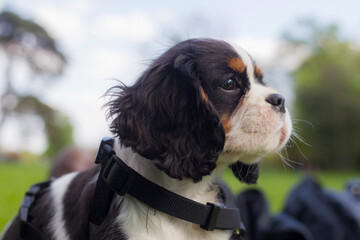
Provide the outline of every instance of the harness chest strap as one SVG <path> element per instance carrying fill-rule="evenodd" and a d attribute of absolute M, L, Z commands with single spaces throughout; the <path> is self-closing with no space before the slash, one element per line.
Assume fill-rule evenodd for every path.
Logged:
<path fill-rule="evenodd" d="M 117 156 L 112 148 L 114 140 L 110 138 L 104 138 L 102 142 L 95 162 L 101 164 L 101 168 L 91 205 L 89 217 L 89 234 L 90 240 L 97 240 L 98 229 L 108 212 L 114 193 L 116 193 L 121 196 L 128 194 L 132 196 L 153 208 L 160 211 L 180 219 L 200 225 L 205 230 L 211 231 L 215 229 L 235 229 L 239 239 L 242 239 L 245 233 L 244 227 L 241 221 L 239 209 L 224 208 L 216 204 L 210 203 L 204 205 L 176 194 L 146 179 L 129 167 Z M 23 239 L 47 240 L 42 232 L 30 223 L 29 214 L 32 207 L 36 203 L 36 198 L 42 190 L 49 187 L 52 181 L 47 181 L 33 185 L 26 194 L 19 211 L 19 236 Z"/>
<path fill-rule="evenodd" d="M 213 203 L 202 204 L 174 193 L 148 180 L 129 167 L 117 156 L 112 148 L 114 142 L 112 138 L 104 138 L 100 145 L 99 152 L 96 159 L 96 163 L 101 163 L 101 169 L 96 188 L 90 215 L 90 233 L 94 234 L 107 214 L 112 196 L 108 193 L 102 196 L 97 195 L 99 188 L 103 188 L 105 184 L 108 188 L 107 192 L 114 192 L 121 196 L 128 194 L 152 208 L 177 218 L 200 225 L 202 229 L 209 231 L 216 229 L 235 229 L 239 236 L 244 236 L 245 230 L 241 220 L 239 209 L 235 208 L 225 208 Z M 109 205 L 105 208 L 99 208 L 98 204 L 103 205 Z"/>
<path fill-rule="evenodd" d="M 50 186 L 50 185 L 52 181 L 50 180 L 51 181 L 42 182 L 34 185 L 30 187 L 31 188 L 27 191 L 20 207 L 19 214 L 19 236 L 23 239 L 29 239 L 46 240 L 46 239 L 42 232 L 36 227 L 29 222 L 31 216 L 30 215 L 30 210 L 36 201 L 36 196 L 37 198 L 40 192 L 40 191 Z"/>

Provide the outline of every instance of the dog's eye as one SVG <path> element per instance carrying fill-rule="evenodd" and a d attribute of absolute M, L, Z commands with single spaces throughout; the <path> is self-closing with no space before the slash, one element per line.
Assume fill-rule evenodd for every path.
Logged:
<path fill-rule="evenodd" d="M 233 90 L 237 88 L 236 82 L 232 79 L 229 79 L 221 83 L 221 87 L 226 90 Z"/>

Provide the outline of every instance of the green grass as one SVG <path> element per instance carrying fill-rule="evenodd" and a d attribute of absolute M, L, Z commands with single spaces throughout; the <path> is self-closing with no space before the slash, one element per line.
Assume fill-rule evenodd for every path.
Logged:
<path fill-rule="evenodd" d="M 0 163 L 0 232 L 2 232 L 7 222 L 14 217 L 17 213 L 25 192 L 34 183 L 47 179 L 48 169 L 46 165 L 36 164 L 18 164 Z M 271 212 L 275 213 L 281 210 L 288 194 L 290 190 L 302 177 L 303 173 L 297 171 L 280 169 L 266 169 L 260 168 L 260 177 L 257 186 L 249 186 L 238 181 L 232 174 L 229 169 L 224 175 L 224 179 L 229 185 L 232 191 L 236 193 L 246 189 L 255 187 L 261 189 L 267 197 Z M 324 187 L 336 190 L 342 190 L 345 184 L 348 179 L 360 176 L 360 172 L 318 172 L 316 175 Z"/>
<path fill-rule="evenodd" d="M 17 213 L 20 205 L 25 193 L 29 188 L 33 184 L 37 182 L 45 180 L 47 178 L 48 170 L 47 166 L 43 165 L 35 164 L 20 164 L 4 163 L 0 163 L 0 234 L 6 225 L 8 221 L 14 217 Z"/>

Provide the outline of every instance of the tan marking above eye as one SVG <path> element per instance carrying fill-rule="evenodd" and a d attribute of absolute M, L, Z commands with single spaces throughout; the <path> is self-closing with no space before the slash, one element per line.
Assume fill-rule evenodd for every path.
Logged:
<path fill-rule="evenodd" d="M 233 58 L 229 60 L 228 65 L 229 67 L 235 71 L 239 72 L 240 73 L 244 71 L 246 67 L 245 66 L 245 65 L 241 59 L 239 58 Z"/>
<path fill-rule="evenodd" d="M 255 66 L 255 76 L 258 78 L 263 78 L 263 74 L 259 67 L 257 66 Z"/>

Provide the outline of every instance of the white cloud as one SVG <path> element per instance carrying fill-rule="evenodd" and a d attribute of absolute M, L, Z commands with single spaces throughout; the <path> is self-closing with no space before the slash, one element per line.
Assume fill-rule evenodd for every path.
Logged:
<path fill-rule="evenodd" d="M 71 105 L 71 114 L 73 120 L 74 126 L 76 126 L 74 134 L 75 140 L 88 148 L 96 148 L 103 137 L 111 135 L 108 130 L 109 128 L 105 119 L 105 109 L 103 109 L 103 105 L 105 104 L 105 100 L 103 98 L 99 99 L 99 96 L 95 96 L 98 94 L 90 93 L 80 95 L 82 99 L 78 99 L 78 100 L 76 105 Z"/>
<path fill-rule="evenodd" d="M 286 71 L 290 72 L 297 68 L 310 53 L 310 50 L 306 47 L 301 47 L 294 49 L 289 48 L 284 41 L 268 38 L 260 38 L 262 39 L 251 37 L 237 37 L 230 39 L 231 43 L 235 44 L 241 47 L 247 51 L 261 67 L 270 67 L 274 68 L 279 67 Z M 290 49 L 292 50 L 289 54 Z"/>
<path fill-rule="evenodd" d="M 282 66 L 290 72 L 291 72 L 298 68 L 303 62 L 311 53 L 311 49 L 310 49 L 306 46 L 299 46 L 296 48 L 292 48 L 290 47 L 285 43 L 282 44 L 282 49 L 279 50 L 280 57 L 279 61 Z"/>
<path fill-rule="evenodd" d="M 88 33 L 84 16 L 91 8 L 91 6 L 86 4 L 82 1 L 76 4 L 71 2 L 69 5 L 61 6 L 61 9 L 57 6 L 45 4 L 43 3 L 35 9 L 35 20 L 45 27 L 55 38 L 60 40 L 60 42 L 68 46 L 73 47 L 85 41 Z"/>
<path fill-rule="evenodd" d="M 150 40 L 154 38 L 156 34 L 156 29 L 154 24 L 150 18 L 145 15 L 141 13 L 131 13 L 133 14 L 123 16 L 119 15 L 109 15 L 101 16 L 96 22 L 93 27 L 93 34 L 97 36 L 102 39 L 109 40 L 125 40 L 130 41 L 145 42 Z"/>
<path fill-rule="evenodd" d="M 127 68 L 131 61 L 131 56 L 125 57 L 125 55 L 123 55 L 109 48 L 97 48 L 92 51 L 89 55 L 87 59 L 90 60 L 90 64 L 94 67 L 90 70 L 94 70 L 97 71 L 100 75 L 104 74 L 108 75 L 108 74 L 112 75 L 118 73 L 123 68 Z"/>
<path fill-rule="evenodd" d="M 118 79 L 122 81 L 126 84 L 132 84 L 136 77 L 141 72 L 140 57 L 126 53 L 117 51 L 111 48 L 103 47 L 98 47 L 89 51 L 89 53 L 83 56 L 81 62 L 74 62 L 65 77 L 66 81 L 58 82 L 55 87 L 48 90 L 46 94 L 46 101 L 52 106 L 69 116 L 74 128 L 74 137 L 77 143 L 80 143 L 83 147 L 92 148 L 96 148 L 101 138 L 110 135 L 102 107 L 108 99 L 100 98 L 111 87 L 117 82 L 108 79 Z"/>
<path fill-rule="evenodd" d="M 67 6 L 66 8 L 74 13 L 76 13 L 81 16 L 85 15 L 90 12 L 90 11 L 94 9 L 94 5 L 90 2 L 92 1 L 84 0 L 78 0 L 76 1 L 70 1 Z"/>
<path fill-rule="evenodd" d="M 93 80 L 102 80 L 111 78 L 115 78 L 125 82 L 132 82 L 137 75 L 142 71 L 140 63 L 142 61 L 141 57 L 137 55 L 132 52 L 130 53 L 117 51 L 111 48 L 103 47 L 98 48 L 94 49 L 86 56 L 85 55 L 86 62 L 84 62 L 83 70 L 88 72 L 88 73 Z"/>
<path fill-rule="evenodd" d="M 246 36 L 242 37 L 236 37 L 229 40 L 230 42 L 239 46 L 245 50 L 257 61 L 262 63 L 263 64 L 270 64 L 272 61 L 276 56 L 276 54 L 279 43 L 277 40 L 268 38 L 260 38 L 262 39 Z"/>
<path fill-rule="evenodd" d="M 65 92 L 61 90 L 60 91 L 56 90 L 50 94 L 48 101 L 59 110 L 69 116 L 70 120 L 74 127 L 74 134 L 75 142 L 79 143 L 82 147 L 91 148 L 96 148 L 101 138 L 105 136 L 109 136 L 108 126 L 105 119 L 105 112 L 102 108 L 105 103 L 104 99 L 99 97 L 102 95 L 97 91 L 91 91 L 88 89 L 76 89 Z M 103 89 L 104 87 L 99 83 L 99 89 Z"/>

